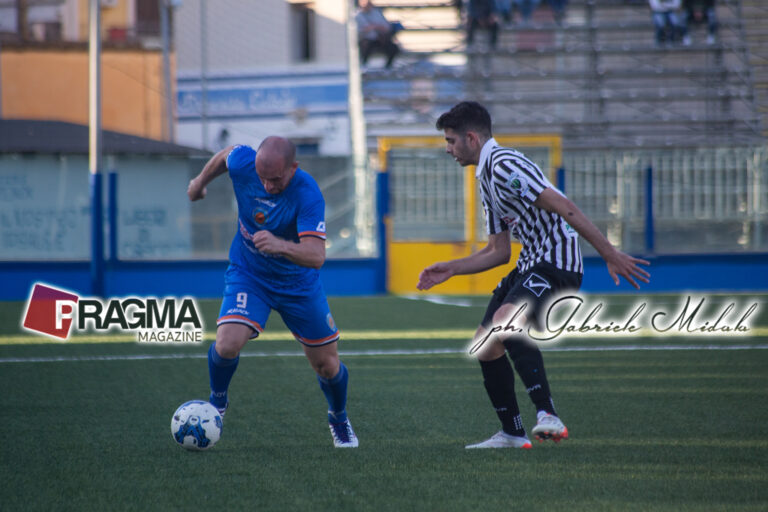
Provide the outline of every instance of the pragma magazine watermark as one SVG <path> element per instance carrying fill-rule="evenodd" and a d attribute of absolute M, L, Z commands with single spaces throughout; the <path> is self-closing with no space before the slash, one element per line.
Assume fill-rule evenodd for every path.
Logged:
<path fill-rule="evenodd" d="M 44 283 L 36 283 L 31 290 L 22 319 L 22 329 L 62 341 L 68 340 L 73 332 L 113 333 L 118 332 L 135 334 L 137 343 L 201 343 L 203 339 L 203 324 L 195 300 L 188 297 L 181 298 L 131 297 L 104 299 L 80 296 L 72 292 L 60 289 Z"/>
<path fill-rule="evenodd" d="M 551 301 L 537 312 L 538 322 L 532 322 L 532 312 L 528 303 L 514 305 L 504 321 L 495 323 L 475 338 L 469 350 L 470 354 L 476 353 L 489 341 L 496 337 L 523 336 L 540 344 L 555 343 L 567 338 L 590 337 L 600 337 L 611 338 L 627 336 L 660 337 L 683 336 L 751 336 L 752 324 L 760 308 L 759 301 L 750 299 L 734 300 L 721 296 L 715 298 L 704 296 L 682 296 L 654 304 L 653 301 L 638 301 L 626 307 L 620 304 L 611 304 L 609 299 L 597 300 L 574 295 L 563 295 Z"/>

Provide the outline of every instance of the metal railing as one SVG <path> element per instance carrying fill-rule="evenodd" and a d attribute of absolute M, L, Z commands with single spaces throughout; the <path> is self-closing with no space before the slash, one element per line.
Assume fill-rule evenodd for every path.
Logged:
<path fill-rule="evenodd" d="M 648 254 L 756 252 L 768 250 L 768 146 L 740 147 L 688 148 L 624 151 L 612 150 L 564 151 L 562 178 L 552 183 L 565 182 L 565 192 L 615 245 L 625 251 Z M 390 175 L 390 210 L 394 241 L 413 240 L 443 242 L 467 241 L 469 219 L 476 219 L 477 240 L 485 240 L 482 210 L 478 195 L 474 205 L 467 203 L 466 173 L 453 160 L 438 149 L 400 149 L 388 155 L 388 171 Z M 543 169 L 549 169 L 546 151 L 524 150 Z M 585 254 L 596 254 L 589 244 L 583 241 Z M 469 215 L 468 208 L 476 208 L 475 215 Z"/>
<path fill-rule="evenodd" d="M 600 151 L 566 152 L 564 156 L 565 192 L 615 244 L 626 251 L 648 253 L 683 253 L 765 251 L 768 247 L 768 146 L 623 151 Z M 585 253 L 595 254 L 588 244 L 584 244 Z"/>
<path fill-rule="evenodd" d="M 342 157 L 298 156 L 300 167 L 308 172 L 318 182 L 326 203 L 325 217 L 327 233 L 326 252 L 328 258 L 369 257 L 376 255 L 375 226 L 375 204 L 372 177 L 366 188 L 371 192 L 364 197 L 356 197 L 354 178 L 351 167 L 351 158 Z M 228 179 L 220 179 L 210 185 L 206 200 L 192 204 L 191 219 L 193 241 L 191 258 L 220 258 L 226 256 L 237 225 L 236 221 L 237 209 L 232 193 L 232 186 Z M 359 221 L 362 217 L 364 225 Z"/>

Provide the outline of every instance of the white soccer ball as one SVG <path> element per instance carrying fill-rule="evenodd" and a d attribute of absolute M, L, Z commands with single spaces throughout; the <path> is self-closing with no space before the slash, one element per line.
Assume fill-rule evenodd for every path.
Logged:
<path fill-rule="evenodd" d="M 177 443 L 188 450 L 204 450 L 213 447 L 220 438 L 223 426 L 222 418 L 215 407 L 208 402 L 200 400 L 192 400 L 181 405 L 172 416 L 171 427 L 172 436 Z"/>

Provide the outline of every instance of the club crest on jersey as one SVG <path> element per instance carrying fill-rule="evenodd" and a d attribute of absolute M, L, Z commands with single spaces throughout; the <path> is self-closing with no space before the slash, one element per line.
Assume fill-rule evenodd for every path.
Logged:
<path fill-rule="evenodd" d="M 506 181 L 506 186 L 519 195 L 523 195 L 527 192 L 528 188 L 528 184 L 526 180 L 516 172 L 511 172 L 509 176 Z"/>
<path fill-rule="evenodd" d="M 532 272 L 522 285 L 540 298 L 546 289 L 551 289 L 550 283 L 545 279 L 537 274 Z"/>
<path fill-rule="evenodd" d="M 253 212 L 252 216 L 253 220 L 259 225 L 264 225 L 267 219 L 267 212 L 266 212 L 260 208 L 258 208 Z"/>
<path fill-rule="evenodd" d="M 330 313 L 329 312 L 326 318 L 327 324 L 333 331 L 336 328 L 334 320 L 332 317 Z"/>

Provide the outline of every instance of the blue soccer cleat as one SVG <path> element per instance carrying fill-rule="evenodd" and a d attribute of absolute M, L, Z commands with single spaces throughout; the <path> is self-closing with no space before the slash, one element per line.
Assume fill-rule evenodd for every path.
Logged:
<path fill-rule="evenodd" d="M 348 419 L 345 422 L 337 423 L 329 422 L 329 426 L 333 439 L 335 448 L 354 448 L 358 447 L 359 443 Z"/>

